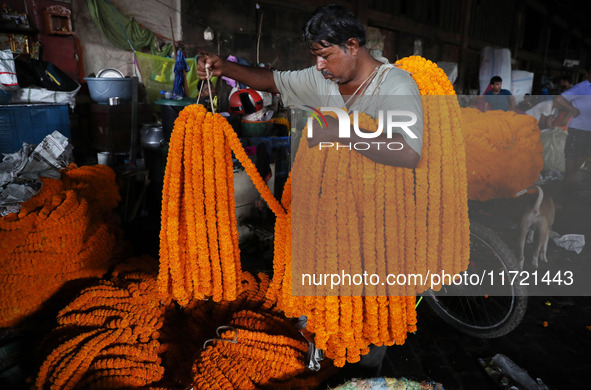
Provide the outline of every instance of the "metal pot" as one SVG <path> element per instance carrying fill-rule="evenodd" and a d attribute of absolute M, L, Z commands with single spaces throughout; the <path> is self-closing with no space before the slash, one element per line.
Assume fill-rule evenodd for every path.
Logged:
<path fill-rule="evenodd" d="M 151 149 L 159 149 L 166 143 L 165 139 L 162 125 L 159 123 L 151 123 L 149 124 L 143 124 L 140 130 L 140 141 L 142 148 Z"/>

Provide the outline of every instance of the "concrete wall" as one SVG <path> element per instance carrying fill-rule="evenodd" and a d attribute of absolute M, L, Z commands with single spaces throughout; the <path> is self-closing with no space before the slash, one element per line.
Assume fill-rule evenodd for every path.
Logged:
<path fill-rule="evenodd" d="M 116 48 L 102 35 L 95 25 L 90 15 L 86 0 L 73 0 L 73 11 L 76 33 L 80 43 L 83 71 L 85 76 L 105 68 L 115 68 L 121 71 L 126 76 L 134 75 L 133 57 L 132 52 Z M 182 32 L 180 18 L 180 6 L 181 0 L 109 0 L 117 9 L 125 15 L 135 18 L 138 22 L 156 33 L 168 38 L 172 37 L 170 18 L 174 29 L 175 40 L 182 39 Z"/>
<path fill-rule="evenodd" d="M 256 2 L 245 0 L 231 0 L 222 2 L 198 1 L 182 1 L 182 24 L 187 52 L 187 56 L 194 56 L 200 49 L 226 56 L 230 54 L 244 58 L 253 63 L 260 62 L 270 64 L 279 69 L 297 69 L 312 65 L 314 60 L 302 43 L 302 29 L 310 14 L 307 8 L 301 8 L 296 4 L 260 4 L 260 10 L 256 9 Z M 203 30 L 209 26 L 215 31 L 215 37 L 213 42 L 206 42 L 203 38 Z M 260 40 L 258 38 L 258 27 L 262 17 Z M 258 43 L 258 62 L 257 59 L 257 41 Z"/>

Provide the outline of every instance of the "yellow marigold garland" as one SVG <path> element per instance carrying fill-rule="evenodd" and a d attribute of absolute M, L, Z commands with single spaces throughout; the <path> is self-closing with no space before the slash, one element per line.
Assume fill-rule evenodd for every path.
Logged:
<path fill-rule="evenodd" d="M 475 108 L 462 108 L 462 117 L 464 122 L 463 133 L 466 146 L 466 157 L 469 199 L 483 201 L 491 199 L 514 197 L 516 193 L 533 185 L 543 167 L 543 148 L 536 120 L 530 116 L 496 110 L 483 113 Z"/>

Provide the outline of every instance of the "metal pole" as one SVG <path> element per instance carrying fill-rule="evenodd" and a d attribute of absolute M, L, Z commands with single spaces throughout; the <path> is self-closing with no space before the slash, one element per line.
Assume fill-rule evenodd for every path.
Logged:
<path fill-rule="evenodd" d="M 131 165 L 135 165 L 136 159 L 138 138 L 137 135 L 138 131 L 137 126 L 137 116 L 138 94 L 138 79 L 135 75 L 132 79 L 132 90 L 131 113 L 131 130 L 130 153 L 129 160 Z"/>

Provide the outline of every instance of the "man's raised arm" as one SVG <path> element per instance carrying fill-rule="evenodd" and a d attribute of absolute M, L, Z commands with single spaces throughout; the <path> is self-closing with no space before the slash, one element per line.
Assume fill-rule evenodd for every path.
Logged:
<path fill-rule="evenodd" d="M 206 68 L 209 68 L 209 76 L 224 76 L 236 80 L 241 83 L 245 84 L 256 90 L 274 93 L 279 93 L 274 81 L 273 74 L 271 70 L 254 66 L 247 66 L 225 60 L 214 54 L 210 53 L 203 53 L 199 58 L 197 64 L 197 73 L 200 79 L 206 79 L 207 75 Z"/>

